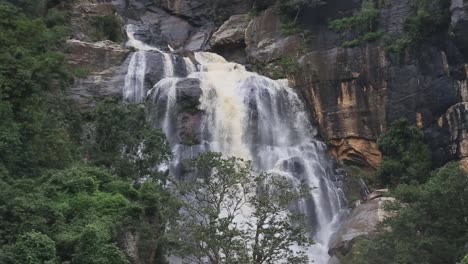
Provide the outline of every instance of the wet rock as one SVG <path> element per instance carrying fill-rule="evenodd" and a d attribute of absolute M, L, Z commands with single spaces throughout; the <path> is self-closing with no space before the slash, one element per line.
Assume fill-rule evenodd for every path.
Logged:
<path fill-rule="evenodd" d="M 211 27 L 204 29 L 200 29 L 189 38 L 186 42 L 184 48 L 186 50 L 193 51 L 197 51 L 204 50 L 208 43 L 210 35 L 212 31 Z"/>
<path fill-rule="evenodd" d="M 371 236 L 376 233 L 378 224 L 382 222 L 385 218 L 391 216 L 391 212 L 384 211 L 384 203 L 396 201 L 394 198 L 386 197 L 379 197 L 360 204 L 358 207 L 353 208 L 347 220 L 343 223 L 338 232 L 334 234 L 330 244 L 329 254 L 334 257 L 338 258 L 338 259 L 350 252 L 354 244 L 358 240 Z"/>
<path fill-rule="evenodd" d="M 148 105 L 149 116 L 156 127 L 164 126 L 170 132 L 167 136 L 170 143 L 173 144 L 195 145 L 201 143 L 201 122 L 202 114 L 198 107 L 202 93 L 200 80 L 192 78 L 181 78 L 171 80 L 164 84 L 157 84 L 162 86 L 157 89 L 155 88 L 150 91 Z M 170 93 L 175 88 L 175 101 L 168 107 Z"/>
<path fill-rule="evenodd" d="M 302 180 L 304 179 L 304 175 L 303 174 L 305 171 L 304 165 L 304 161 L 302 158 L 298 157 L 294 157 L 284 161 L 282 165 L 284 171 L 287 171 L 293 174 L 297 179 Z"/>

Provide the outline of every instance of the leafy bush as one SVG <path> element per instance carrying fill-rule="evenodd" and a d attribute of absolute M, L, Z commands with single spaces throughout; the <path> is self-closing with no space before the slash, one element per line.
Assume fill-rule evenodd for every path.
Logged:
<path fill-rule="evenodd" d="M 360 242 L 353 251 L 354 253 L 349 263 L 425 263 L 429 264 L 450 263 L 457 263 L 466 253 L 466 243 L 468 239 L 468 223 L 466 219 L 468 208 L 466 204 L 468 197 L 468 175 L 462 171 L 457 163 L 452 163 L 433 172 L 431 178 L 425 183 L 421 185 L 402 185 L 395 190 L 396 198 L 402 203 L 393 205 L 393 209 L 398 209 L 397 215 L 384 221 L 381 232 L 375 239 Z"/>
<path fill-rule="evenodd" d="M 171 156 L 171 151 L 163 133 L 157 130 L 153 130 L 147 122 L 144 109 L 141 105 L 123 104 L 119 101 L 114 99 L 109 99 L 99 104 L 93 112 L 93 122 L 95 129 L 95 142 L 89 142 L 86 155 L 92 159 L 95 164 L 105 166 L 121 177 L 132 178 L 136 179 L 146 177 L 159 175 L 154 168 L 161 163 L 167 161 Z"/>
<path fill-rule="evenodd" d="M 170 155 L 170 150 L 162 134 L 151 130 L 144 117 L 144 110 L 139 106 L 126 106 L 114 101 L 98 107 L 96 111 L 83 117 L 66 99 L 64 91 L 71 82 L 61 51 L 67 34 L 68 14 L 49 9 L 47 17 L 39 17 L 35 14 L 25 15 L 24 11 L 10 4 L 0 2 L 0 101 L 0 201 L 0 263 L 10 264 L 95 263 L 128 263 L 127 257 L 115 243 L 124 228 L 136 226 L 150 226 L 151 252 L 160 252 L 160 257 L 164 255 L 159 242 L 163 237 L 164 225 L 171 214 L 177 211 L 176 203 L 165 187 L 165 177 L 155 172 L 154 165 L 167 160 Z M 84 119 L 91 123 L 96 122 L 96 141 L 80 142 L 80 128 Z M 82 148 L 91 152 L 84 161 L 78 150 Z M 146 182 L 134 181 L 146 175 Z M 15 1 L 15 5 L 31 1 Z"/>
<path fill-rule="evenodd" d="M 349 41 L 345 41 L 343 44 L 344 47 L 352 47 L 360 45 L 363 43 L 368 42 L 374 41 L 382 37 L 385 34 L 381 31 L 377 31 L 377 26 L 378 20 L 380 13 L 378 9 L 376 8 L 373 0 L 364 0 L 360 11 L 356 15 L 339 19 L 334 20 L 329 23 L 329 28 L 337 32 L 342 32 L 349 31 L 353 30 L 358 32 L 359 36 L 354 39 Z"/>
<path fill-rule="evenodd" d="M 297 184 L 279 175 L 256 175 L 251 168 L 250 163 L 237 158 L 223 158 L 220 153 L 203 153 L 189 162 L 189 166 L 195 174 L 193 178 L 184 180 L 177 183 L 179 193 L 184 202 L 180 220 L 171 229 L 174 234 L 175 239 L 181 246 L 179 254 L 199 263 L 246 263 L 308 263 L 308 259 L 304 249 L 311 244 L 303 215 L 298 215 L 289 211 L 290 206 L 311 193 L 308 187 L 302 183 Z M 240 214 L 252 220 L 243 227 L 236 221 Z M 253 212 L 243 212 L 242 207 L 247 204 Z M 291 246 L 295 246 L 296 250 L 290 250 Z"/>
<path fill-rule="evenodd" d="M 53 264 L 57 263 L 56 258 L 56 253 L 55 242 L 46 235 L 39 232 L 31 231 L 19 237 L 15 244 L 7 248 L 3 253 L 0 249 L 0 262 L 6 264 Z"/>
<path fill-rule="evenodd" d="M 429 147 L 423 142 L 423 134 L 417 127 L 413 126 L 404 118 L 394 122 L 385 134 L 380 137 L 377 143 L 383 155 L 383 160 L 381 165 L 376 172 L 376 175 L 383 185 L 395 186 L 401 183 L 410 183 L 414 181 L 420 183 L 424 183 L 428 177 L 431 167 L 431 153 Z"/>
<path fill-rule="evenodd" d="M 399 38 L 394 39 L 388 42 L 386 46 L 388 51 L 393 53 L 400 54 L 408 47 L 417 45 L 434 34 L 446 31 L 449 27 L 450 21 L 450 1 L 446 0 L 436 0 L 432 1 L 426 0 L 418 0 L 413 2 L 413 14 L 408 17 L 404 25 L 404 35 Z"/>
<path fill-rule="evenodd" d="M 71 143 L 67 132 L 66 116 L 62 110 L 58 111 L 56 106 L 60 105 L 65 99 L 59 95 L 61 90 L 70 83 L 70 78 L 64 66 L 64 55 L 58 51 L 64 42 L 67 32 L 63 26 L 47 25 L 43 19 L 26 17 L 20 10 L 8 4 L 2 3 L 0 7 L 0 63 L 0 114 L 2 118 L 0 151 L 0 165 L 10 171 L 14 171 L 16 175 L 33 174 L 41 165 L 45 168 L 56 168 L 65 166 L 71 159 Z M 54 92 L 53 97 L 47 94 Z"/>
<path fill-rule="evenodd" d="M 380 12 L 375 6 L 373 0 L 364 0 L 361 9 L 356 15 L 339 19 L 334 20 L 329 23 L 329 27 L 334 31 L 341 32 L 355 29 L 362 33 L 370 32 L 375 30 L 377 22 Z"/>
<path fill-rule="evenodd" d="M 68 25 L 70 22 L 71 13 L 66 11 L 61 11 L 57 9 L 49 9 L 45 18 L 45 22 L 47 26 L 47 27 L 51 28 L 52 27 Z"/>

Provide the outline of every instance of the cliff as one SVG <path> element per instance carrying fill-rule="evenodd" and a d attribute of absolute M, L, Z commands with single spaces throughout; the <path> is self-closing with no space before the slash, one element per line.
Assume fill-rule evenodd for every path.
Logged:
<path fill-rule="evenodd" d="M 359 16 L 366 1 L 354 0 L 329 0 L 318 6 L 304 8 L 294 19 L 297 25 L 292 25 L 272 3 L 265 1 L 143 0 L 81 1 L 73 7 L 76 24 L 73 39 L 69 41 L 69 64 L 78 69 L 87 68 L 87 74 L 77 79 L 70 95 L 84 111 L 94 106 L 97 101 L 109 96 L 121 97 L 132 50 L 125 48 L 126 37 L 112 41 L 96 40 L 89 36 L 94 34 L 85 25 L 88 18 L 115 15 L 125 24 L 138 24 L 140 29 L 134 36 L 166 51 L 172 50 L 176 76 L 185 61 L 193 56 L 193 51 L 206 50 L 220 54 L 229 60 L 241 63 L 253 70 L 274 78 L 287 78 L 302 96 L 310 114 L 311 121 L 317 126 L 320 137 L 329 145 L 330 153 L 345 164 L 374 169 L 378 167 L 382 157 L 377 147 L 377 140 L 395 120 L 406 118 L 424 131 L 426 142 L 431 146 L 434 167 L 457 159 L 468 170 L 468 40 L 467 36 L 468 2 L 460 0 L 436 1 L 424 11 L 442 14 L 438 25 L 415 39 L 412 34 L 421 33 L 411 25 L 420 10 L 408 1 L 374 1 L 375 16 L 369 33 L 375 33 L 373 38 L 366 38 L 367 34 L 353 28 L 342 30 L 331 29 L 330 21 Z M 146 58 L 145 85 L 147 91 L 161 78 L 164 61 L 160 54 L 152 53 Z M 374 213 L 368 217 L 372 220 L 371 228 L 353 218 L 380 209 L 378 199 L 354 210 L 348 222 L 348 228 L 364 225 L 365 233 L 372 232 L 380 220 Z M 197 142 L 195 124 L 199 118 L 189 111 L 179 118 L 177 126 L 183 131 L 176 141 Z M 126 249 L 140 264 L 152 258 L 138 254 L 138 234 L 128 233 Z M 342 254 L 344 244 L 348 251 L 351 241 L 337 241 L 332 254 Z M 339 235 L 346 238 L 348 230 L 343 229 Z M 188 101 L 198 96 L 190 94 Z M 198 84 L 186 83 L 192 87 Z M 430 29 L 431 24 L 423 24 Z M 149 254 L 154 255 L 156 248 Z"/>
<path fill-rule="evenodd" d="M 329 145 L 331 154 L 350 164 L 374 168 L 378 166 L 381 156 L 376 143 L 377 138 L 396 119 L 405 118 L 416 124 L 424 130 L 427 142 L 431 144 L 435 164 L 440 165 L 454 159 L 464 160 L 468 157 L 467 140 L 467 68 L 466 63 L 468 42 L 464 26 L 468 20 L 467 9 L 468 4 L 460 0 L 453 0 L 448 8 L 450 26 L 428 35 L 416 44 L 406 46 L 396 54 L 388 49 L 390 40 L 402 38 L 406 33 L 407 20 L 415 14 L 415 7 L 406 1 L 378 4 L 377 31 L 385 34 L 383 38 L 346 48 L 343 42 L 356 36 L 355 32 L 338 33 L 329 28 L 330 21 L 360 13 L 362 1 L 329 0 L 326 4 L 304 9 L 298 18 L 299 30 L 286 32 L 287 26 L 276 8 L 260 1 L 144 1 L 134 0 L 106 2 L 81 1 L 75 10 L 81 18 L 117 12 L 128 23 L 138 23 L 148 30 L 138 33 L 148 42 L 164 48 L 170 47 L 177 50 L 212 50 L 232 60 L 243 63 L 267 75 L 274 77 L 288 77 L 302 94 L 321 135 Z M 78 53 L 78 59 L 71 57 L 75 64 L 87 57 L 86 53 L 90 53 L 89 64 L 93 65 L 107 54 L 113 58 L 104 60 L 106 67 L 77 82 L 75 93 L 81 97 L 117 94 L 123 80 L 115 77 L 124 73 L 118 69 L 126 53 L 117 49 L 110 44 L 81 44 L 74 40 L 70 42 L 72 53 Z M 75 37 L 84 42 L 90 41 L 77 25 Z"/>

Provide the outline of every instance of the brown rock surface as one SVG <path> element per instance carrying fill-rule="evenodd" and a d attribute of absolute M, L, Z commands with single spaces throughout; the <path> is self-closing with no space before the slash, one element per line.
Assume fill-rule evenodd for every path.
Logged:
<path fill-rule="evenodd" d="M 90 71 L 101 71 L 116 66 L 121 65 L 122 63 L 128 55 L 130 51 L 122 46 L 111 41 L 103 41 L 91 43 L 73 39 L 67 41 L 67 53 L 66 55 L 67 63 L 74 68 L 81 67 L 86 67 Z"/>
<path fill-rule="evenodd" d="M 299 35 L 283 36 L 281 30 L 281 21 L 273 6 L 266 10 L 251 21 L 246 31 L 246 43 L 247 47 L 246 49 L 247 55 L 252 62 L 264 63 L 272 61 L 281 57 L 296 57 L 299 51 L 302 41 Z"/>
<path fill-rule="evenodd" d="M 229 18 L 213 35 L 210 42 L 213 47 L 221 46 L 226 45 L 234 45 L 240 43 L 245 43 L 245 32 L 250 20 L 248 15 L 234 15 Z"/>
<path fill-rule="evenodd" d="M 376 233 L 378 224 L 382 222 L 385 218 L 391 216 L 391 212 L 385 211 L 384 208 L 385 203 L 395 201 L 395 198 L 385 197 L 379 197 L 360 204 L 353 209 L 345 222 L 341 226 L 337 233 L 333 237 L 330 243 L 329 255 L 339 258 L 342 256 L 347 254 L 352 248 L 355 242 L 359 239 L 370 236 Z"/>
<path fill-rule="evenodd" d="M 439 166 L 451 160 L 464 157 L 466 123 L 464 102 L 468 96 L 467 85 L 467 76 L 461 55 L 464 35 L 460 35 L 460 41 L 452 44 L 448 39 L 444 45 L 433 45 L 428 41 L 416 49 L 408 48 L 398 56 L 391 54 L 386 50 L 384 41 L 365 43 L 352 48 L 340 47 L 344 40 L 349 40 L 349 34 L 338 34 L 328 29 L 328 21 L 344 14 L 353 14 L 359 7 L 356 1 L 333 0 L 323 7 L 306 10 L 300 20 L 310 33 L 309 53 L 302 57 L 299 62 L 298 73 L 294 78 L 311 110 L 322 135 L 332 148 L 331 153 L 341 160 L 370 167 L 376 167 L 379 163 L 380 155 L 375 144 L 378 138 L 396 119 L 405 118 L 422 129 L 433 153 L 434 166 Z M 403 32 L 405 19 L 411 14 L 410 2 L 398 1 L 393 5 L 380 5 L 379 26 L 389 35 L 397 37 Z M 458 25 L 467 19 L 465 9 L 455 8 L 458 13 L 451 19 Z M 463 7 L 467 5 L 458 1 Z"/>

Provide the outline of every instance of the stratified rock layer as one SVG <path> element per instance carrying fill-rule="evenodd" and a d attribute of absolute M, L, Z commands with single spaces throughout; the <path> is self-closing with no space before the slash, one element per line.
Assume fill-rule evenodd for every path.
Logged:
<path fill-rule="evenodd" d="M 405 118 L 422 128 L 431 147 L 435 166 L 441 165 L 450 160 L 465 157 L 462 150 L 466 140 L 460 131 L 465 129 L 465 109 L 459 105 L 466 101 L 466 75 L 462 52 L 467 43 L 460 41 L 453 42 L 445 36 L 440 36 L 439 44 L 421 43 L 418 48 L 409 48 L 399 56 L 390 53 L 386 50 L 384 41 L 367 43 L 351 48 L 342 47 L 343 39 L 347 35 L 340 35 L 328 29 L 328 21 L 335 18 L 339 14 L 353 14 L 360 6 L 358 1 L 347 2 L 335 0 L 327 5 L 306 11 L 301 23 L 310 31 L 311 38 L 310 51 L 299 60 L 298 73 L 295 77 L 295 82 L 302 92 L 312 111 L 322 135 L 330 143 L 332 155 L 351 164 L 376 168 L 380 161 L 380 155 L 375 143 L 378 138 L 389 126 L 392 122 L 401 118 Z M 411 4 L 406 1 L 398 1 L 389 5 L 379 5 L 380 17 L 380 26 L 388 36 L 395 38 L 401 36 L 406 18 L 411 15 Z M 466 19 L 465 13 L 458 10 L 453 19 L 457 25 Z"/>

